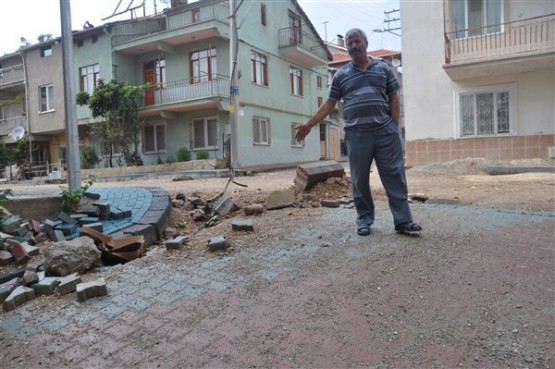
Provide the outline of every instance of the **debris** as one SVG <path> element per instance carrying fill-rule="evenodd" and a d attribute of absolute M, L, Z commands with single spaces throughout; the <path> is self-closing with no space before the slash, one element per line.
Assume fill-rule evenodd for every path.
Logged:
<path fill-rule="evenodd" d="M 83 302 L 91 298 L 96 297 L 108 295 L 108 291 L 105 279 L 100 277 L 98 280 L 91 281 L 83 283 L 79 283 L 76 287 L 77 297 L 79 302 Z"/>
<path fill-rule="evenodd" d="M 294 181 L 301 191 L 304 191 L 309 189 L 318 183 L 322 182 L 331 177 L 345 177 L 345 170 L 342 165 L 335 161 L 323 161 L 321 162 L 316 162 L 297 166 L 296 177 Z"/>
<path fill-rule="evenodd" d="M 227 241 L 226 236 L 217 236 L 209 239 L 208 245 L 209 249 L 212 253 L 213 252 L 221 250 L 225 250 L 228 246 L 228 242 Z"/>
<path fill-rule="evenodd" d="M 270 210 L 283 208 L 291 206 L 295 203 L 295 195 L 294 190 L 288 189 L 286 190 L 280 190 L 270 193 L 266 200 L 266 209 Z"/>

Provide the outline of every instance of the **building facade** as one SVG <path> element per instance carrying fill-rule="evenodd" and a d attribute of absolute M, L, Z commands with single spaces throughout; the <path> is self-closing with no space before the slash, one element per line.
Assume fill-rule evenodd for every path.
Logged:
<path fill-rule="evenodd" d="M 547 159 L 555 156 L 555 114 L 553 109 L 555 72 L 554 7 L 551 2 L 533 1 L 444 0 L 440 2 L 415 2 L 402 0 L 401 13 L 403 25 L 403 71 L 406 133 L 406 157 L 408 166 L 474 157 L 502 160 L 537 158 Z"/>

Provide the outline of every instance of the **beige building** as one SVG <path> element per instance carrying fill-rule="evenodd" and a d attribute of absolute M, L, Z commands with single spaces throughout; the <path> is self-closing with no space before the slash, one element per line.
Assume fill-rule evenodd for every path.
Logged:
<path fill-rule="evenodd" d="M 426 164 L 470 157 L 480 157 L 497 160 L 508 160 L 530 158 L 553 158 L 555 153 L 554 73 L 555 69 L 554 8 L 552 2 L 530 1 L 444 0 L 440 2 L 418 2 L 401 0 L 404 98 L 406 133 L 406 156 L 408 165 Z"/>

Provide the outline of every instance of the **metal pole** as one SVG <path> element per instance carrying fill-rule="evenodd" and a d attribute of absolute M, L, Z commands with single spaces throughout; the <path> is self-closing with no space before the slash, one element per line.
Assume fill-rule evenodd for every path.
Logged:
<path fill-rule="evenodd" d="M 231 163 L 232 169 L 236 169 L 240 168 L 239 153 L 239 88 L 237 78 L 237 65 L 238 45 L 236 19 L 236 0 L 230 0 L 230 70 L 231 74 L 230 91 L 230 105 L 229 109 L 230 113 L 231 137 Z"/>
<path fill-rule="evenodd" d="M 60 0 L 61 27 L 62 37 L 63 73 L 64 87 L 65 122 L 66 130 L 66 148 L 68 175 L 68 184 L 70 192 L 80 188 L 81 176 L 77 120 L 76 107 L 75 82 L 73 52 L 73 40 L 71 22 L 70 0 Z"/>

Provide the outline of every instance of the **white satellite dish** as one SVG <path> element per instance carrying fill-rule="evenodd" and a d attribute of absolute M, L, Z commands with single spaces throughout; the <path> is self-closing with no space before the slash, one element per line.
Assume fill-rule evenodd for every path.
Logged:
<path fill-rule="evenodd" d="M 25 136 L 25 130 L 24 128 L 20 126 L 17 126 L 13 128 L 9 135 L 9 137 L 16 141 L 20 140 L 21 139 Z"/>
<path fill-rule="evenodd" d="M 392 65 L 397 68 L 401 65 L 401 61 L 398 59 L 393 59 L 392 61 Z"/>

